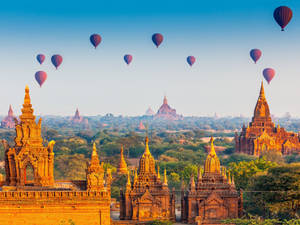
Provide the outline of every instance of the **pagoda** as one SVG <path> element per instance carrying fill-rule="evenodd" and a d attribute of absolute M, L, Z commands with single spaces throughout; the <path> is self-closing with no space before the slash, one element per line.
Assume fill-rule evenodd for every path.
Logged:
<path fill-rule="evenodd" d="M 227 173 L 225 167 L 221 168 L 219 159 L 216 154 L 213 142 L 213 137 L 210 141 L 211 145 L 210 151 L 206 159 L 204 167 L 204 173 L 200 167 L 198 173 L 197 182 L 195 182 L 193 173 L 191 176 L 187 192 L 184 187 L 182 187 L 181 200 L 181 218 L 183 222 L 191 224 L 197 223 L 200 224 L 221 224 L 220 220 L 239 217 L 242 213 L 242 199 L 236 190 L 233 178 L 228 171 Z"/>
<path fill-rule="evenodd" d="M 140 121 L 138 129 L 141 131 L 146 129 L 143 123 L 141 122 L 143 121 Z"/>
<path fill-rule="evenodd" d="M 11 128 L 9 129 L 15 128 L 15 120 L 18 119 L 14 116 L 13 111 L 11 105 L 9 106 L 8 115 L 2 120 L 1 125 L 1 127 L 6 128 Z"/>
<path fill-rule="evenodd" d="M 76 124 L 83 124 L 87 126 L 88 126 L 88 120 L 82 117 L 79 112 L 78 107 L 75 112 L 75 115 L 70 119 L 71 123 Z"/>
<path fill-rule="evenodd" d="M 182 116 L 177 114 L 175 109 L 172 109 L 169 105 L 166 96 L 164 96 L 163 103 L 154 117 L 156 119 L 173 120 L 180 120 L 184 118 Z"/>
<path fill-rule="evenodd" d="M 120 157 L 120 162 L 118 168 L 118 174 L 122 175 L 126 174 L 124 175 L 128 174 L 128 170 L 126 162 L 124 158 L 123 151 L 124 151 L 123 146 L 121 146 Z"/>
<path fill-rule="evenodd" d="M 47 147 L 43 146 L 43 140 L 41 134 L 41 126 L 42 118 L 39 119 L 38 123 L 35 122 L 36 117 L 34 116 L 28 86 L 26 86 L 25 91 L 24 103 L 20 117 L 20 122 L 16 121 L 15 129 L 16 129 L 15 145 L 12 149 L 6 144 L 7 148 L 5 154 L 6 181 L 9 186 L 25 186 L 26 182 L 26 170 L 28 166 L 32 168 L 34 173 L 34 177 L 33 186 L 53 186 L 54 182 L 53 171 L 53 163 L 54 155 L 53 151 L 54 141 L 50 141 Z M 42 170 L 38 168 L 43 168 Z"/>
<path fill-rule="evenodd" d="M 145 139 L 145 151 L 140 159 L 138 172 L 134 170 L 134 178 L 132 182 L 128 172 L 128 179 L 125 191 L 121 191 L 120 204 L 120 220 L 131 220 L 140 222 L 142 221 L 165 220 L 175 221 L 175 192 L 170 193 L 167 180 L 166 171 L 164 173 L 163 183 L 160 178 L 159 169 L 156 172 L 155 165 L 155 161 L 149 150 L 148 142 L 148 138 Z"/>
<path fill-rule="evenodd" d="M 236 152 L 248 154 L 258 156 L 264 151 L 272 150 L 285 155 L 300 152 L 300 142 L 299 135 L 292 132 L 288 132 L 283 128 L 278 125 L 276 127 L 272 120 L 268 104 L 265 96 L 264 87 L 262 81 L 259 95 L 254 111 L 254 115 L 252 118 L 252 120 L 246 128 L 244 125 L 240 134 L 236 133 L 235 138 L 235 148 Z"/>
<path fill-rule="evenodd" d="M 66 220 L 76 224 L 86 224 L 111 225 L 110 213 L 111 191 L 110 187 L 112 179 L 110 169 L 104 170 L 103 163 L 100 164 L 95 144 L 94 144 L 90 163 L 88 163 L 86 171 L 86 180 L 66 181 L 55 181 L 53 176 L 54 156 L 53 150 L 55 142 L 51 141 L 44 147 L 44 141 L 41 135 L 41 117 L 37 123 L 31 103 L 28 86 L 26 85 L 24 103 L 20 117 L 20 121 L 16 121 L 16 134 L 14 147 L 10 147 L 7 141 L 3 141 L 5 152 L 5 166 L 6 178 L 5 182 L 1 182 L 0 201 L 0 225 L 6 225 L 19 224 L 34 225 L 38 224 L 43 225 L 64 224 Z M 31 168 L 33 178 L 26 172 Z"/>

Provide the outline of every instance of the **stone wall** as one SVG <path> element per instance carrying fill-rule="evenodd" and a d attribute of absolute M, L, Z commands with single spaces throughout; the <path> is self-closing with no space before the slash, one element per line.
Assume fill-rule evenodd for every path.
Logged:
<path fill-rule="evenodd" d="M 56 191 L 45 191 L 41 192 L 37 191 L 28 192 L 22 191 L 24 192 L 0 192 L 0 224 L 3 225 L 110 225 L 110 198 L 109 193 L 105 191 L 93 192 L 74 192 L 66 191 L 62 192 Z"/>

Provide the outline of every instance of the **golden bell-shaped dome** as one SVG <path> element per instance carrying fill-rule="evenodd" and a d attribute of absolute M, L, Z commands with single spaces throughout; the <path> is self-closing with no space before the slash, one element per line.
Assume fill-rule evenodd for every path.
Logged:
<path fill-rule="evenodd" d="M 216 154 L 213 142 L 214 140 L 212 136 L 210 141 L 211 145 L 210 151 L 206 159 L 205 164 L 204 173 L 219 173 L 220 175 L 220 163 L 219 159 Z"/>

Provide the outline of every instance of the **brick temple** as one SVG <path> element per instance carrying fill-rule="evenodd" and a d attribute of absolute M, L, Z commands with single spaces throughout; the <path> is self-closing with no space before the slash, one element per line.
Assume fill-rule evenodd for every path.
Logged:
<path fill-rule="evenodd" d="M 110 170 L 104 171 L 103 163 L 100 164 L 95 144 L 94 145 L 90 163 L 87 165 L 86 176 L 86 180 L 74 181 L 55 181 L 53 173 L 54 161 L 54 155 L 53 148 L 56 142 L 50 141 L 46 147 L 41 135 L 42 121 L 41 117 L 36 123 L 36 118 L 34 114 L 29 93 L 29 88 L 26 87 L 23 107 L 19 122 L 15 126 L 16 131 L 15 144 L 11 148 L 6 141 L 2 141 L 5 147 L 5 162 L 6 180 L 0 192 L 0 225 L 16 225 L 20 224 L 27 225 L 46 225 L 61 224 L 67 221 L 71 221 L 77 224 L 106 225 L 110 224 L 110 189 L 111 179 Z M 27 171 L 32 171 L 33 179 L 30 181 Z"/>
<path fill-rule="evenodd" d="M 176 112 L 176 109 L 171 108 L 166 97 L 167 96 L 164 96 L 163 103 L 156 114 L 155 114 L 154 118 L 156 119 L 173 120 L 181 120 L 183 119 L 182 115 L 178 115 Z"/>
<path fill-rule="evenodd" d="M 254 111 L 254 115 L 252 118 L 252 120 L 247 127 L 243 126 L 241 133 L 238 135 L 236 132 L 235 141 L 235 148 L 236 152 L 259 156 L 263 151 L 273 150 L 285 155 L 293 153 L 300 152 L 300 142 L 299 135 L 293 132 L 288 132 L 283 128 L 278 125 L 276 126 L 272 121 L 270 112 L 268 104 L 265 96 L 264 87 L 262 81 L 259 97 L 256 104 Z"/>
<path fill-rule="evenodd" d="M 212 224 L 221 224 L 221 219 L 238 218 L 242 213 L 242 199 L 236 189 L 233 178 L 228 171 L 227 173 L 225 167 L 221 168 L 219 159 L 216 154 L 213 142 L 213 138 L 211 138 L 211 146 L 210 151 L 206 159 L 203 174 L 201 168 L 199 168 L 197 181 L 196 183 L 192 174 L 187 192 L 182 186 L 181 203 L 181 218 L 183 222 L 191 224 L 197 223 L 205 225 Z"/>
<path fill-rule="evenodd" d="M 15 120 L 18 119 L 14 116 L 13 111 L 11 105 L 9 107 L 8 114 L 1 122 L 1 127 L 6 128 L 11 128 L 9 129 L 15 128 Z"/>
<path fill-rule="evenodd" d="M 140 160 L 138 174 L 136 170 L 135 171 L 133 182 L 131 180 L 128 172 L 128 179 L 125 192 L 121 191 L 120 202 L 120 220 L 130 220 L 140 222 L 144 221 L 161 220 L 166 220 L 175 221 L 175 192 L 170 193 L 167 180 L 166 171 L 164 173 L 163 183 L 160 178 L 159 169 L 156 172 L 155 165 L 155 161 L 153 157 L 150 152 L 148 144 L 148 138 L 146 138 L 145 145 L 145 151 Z"/>

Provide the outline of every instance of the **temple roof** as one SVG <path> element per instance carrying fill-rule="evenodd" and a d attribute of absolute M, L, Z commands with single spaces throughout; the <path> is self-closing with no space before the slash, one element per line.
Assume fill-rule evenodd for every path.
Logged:
<path fill-rule="evenodd" d="M 34 111 L 32 107 L 29 91 L 29 88 L 26 84 L 25 90 L 25 94 L 23 108 L 21 109 L 22 113 L 20 116 L 21 123 L 22 122 L 29 122 L 29 123 L 34 121 L 35 123 L 35 116 L 33 114 Z"/>
<path fill-rule="evenodd" d="M 264 90 L 263 81 L 261 84 L 260 92 L 254 111 L 254 115 L 253 119 L 258 118 L 263 118 L 261 117 L 267 118 L 271 118 L 271 117 L 268 104 L 266 99 Z"/>

